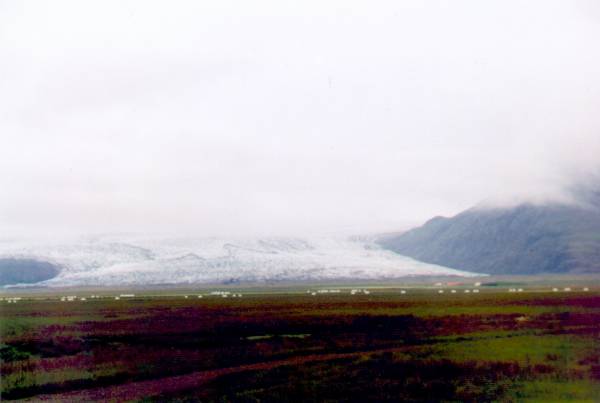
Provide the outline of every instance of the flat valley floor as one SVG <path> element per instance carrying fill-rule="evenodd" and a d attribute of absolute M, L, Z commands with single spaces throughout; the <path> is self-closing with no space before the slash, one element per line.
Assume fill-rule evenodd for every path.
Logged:
<path fill-rule="evenodd" d="M 280 290 L 230 289 L 228 296 L 210 295 L 210 290 L 165 291 L 122 297 L 110 290 L 73 292 L 73 301 L 60 301 L 70 293 L 22 295 L 15 303 L 6 301 L 7 293 L 1 302 L 1 400 L 61 401 L 226 402 L 396 401 L 411 402 L 464 401 L 468 402 L 575 401 L 600 402 L 600 288 L 592 287 L 585 293 L 581 287 L 568 291 L 543 288 L 508 293 L 509 285 L 492 284 L 467 293 L 465 287 L 426 288 L 370 287 L 365 294 L 360 287 L 344 287 L 329 293 L 322 287 Z"/>

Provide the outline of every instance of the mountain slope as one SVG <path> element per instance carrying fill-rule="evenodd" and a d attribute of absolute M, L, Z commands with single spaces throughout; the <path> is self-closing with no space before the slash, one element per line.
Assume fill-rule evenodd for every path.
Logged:
<path fill-rule="evenodd" d="M 491 274 L 589 273 L 600 273 L 600 211 L 595 198 L 593 204 L 577 205 L 549 205 L 543 206 L 524 204 L 510 208 L 472 208 L 451 218 L 435 217 L 420 227 L 397 236 L 382 237 L 377 241 L 383 247 L 424 262 L 452 267 L 456 269 Z"/>
<path fill-rule="evenodd" d="M 0 286 L 17 283 L 35 283 L 51 279 L 60 273 L 60 268 L 51 263 L 32 259 L 10 258 L 0 258 Z"/>

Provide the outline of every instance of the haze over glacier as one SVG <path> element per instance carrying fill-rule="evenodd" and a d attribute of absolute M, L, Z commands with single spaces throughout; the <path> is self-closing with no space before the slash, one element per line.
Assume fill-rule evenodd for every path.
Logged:
<path fill-rule="evenodd" d="M 180 284 L 249 283 L 253 282 L 308 281 L 356 279 L 373 280 L 425 275 L 446 275 L 471 276 L 475 274 L 420 262 L 383 249 L 368 237 L 259 238 L 156 238 L 106 236 L 108 237 L 79 239 L 67 242 L 27 242 L 3 241 L 0 245 L 0 258 L 25 258 L 51 262 L 61 267 L 56 277 L 35 284 L 49 287 L 72 286 L 105 286 L 128 285 Z"/>

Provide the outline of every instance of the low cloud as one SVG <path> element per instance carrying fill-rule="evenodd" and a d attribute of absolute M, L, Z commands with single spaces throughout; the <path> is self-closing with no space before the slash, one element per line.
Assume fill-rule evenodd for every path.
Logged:
<path fill-rule="evenodd" d="M 372 5 L 362 2 L 258 2 L 179 3 L 170 6 L 157 2 L 103 2 L 92 5 L 76 2 L 22 2 L 0 5 L 0 50 L 5 56 L 0 67 L 0 225 L 7 233 L 108 232 L 114 231 L 183 233 L 207 235 L 393 231 L 417 224 L 434 215 L 452 215 L 483 200 L 564 200 L 572 186 L 597 171 L 600 152 L 600 54 L 596 51 L 600 25 L 591 2 L 532 1 L 525 4 L 515 1 L 473 2 L 383 2 Z"/>

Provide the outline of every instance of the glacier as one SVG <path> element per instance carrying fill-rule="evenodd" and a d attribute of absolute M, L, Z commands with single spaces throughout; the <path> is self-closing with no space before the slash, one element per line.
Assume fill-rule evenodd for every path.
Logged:
<path fill-rule="evenodd" d="M 103 286 L 189 284 L 257 283 L 296 281 L 358 280 L 381 280 L 415 276 L 455 276 L 472 277 L 480 274 L 420 262 L 384 249 L 377 245 L 374 237 L 356 237 L 330 236 L 295 238 L 291 237 L 255 238 L 197 238 L 122 236 L 97 236 L 64 241 L 51 242 L 4 240 L 0 241 L 0 257 L 29 258 L 50 262 L 61 267 L 60 273 L 54 278 L 34 284 L 38 286 L 56 287 L 73 286 Z"/>

